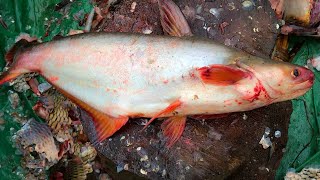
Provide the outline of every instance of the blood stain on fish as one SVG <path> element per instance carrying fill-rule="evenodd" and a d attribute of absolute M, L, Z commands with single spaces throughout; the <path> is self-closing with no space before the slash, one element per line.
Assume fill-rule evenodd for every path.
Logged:
<path fill-rule="evenodd" d="M 54 82 L 58 81 L 59 79 L 60 78 L 56 76 L 52 76 L 48 78 L 49 81 L 53 83 Z"/>

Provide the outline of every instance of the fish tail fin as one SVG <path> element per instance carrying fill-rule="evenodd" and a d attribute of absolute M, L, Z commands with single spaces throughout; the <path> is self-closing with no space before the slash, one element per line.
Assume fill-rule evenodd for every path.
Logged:
<path fill-rule="evenodd" d="M 158 2 L 160 13 L 160 20 L 164 31 L 170 35 L 179 37 L 186 36 L 191 36 L 193 35 L 189 26 L 186 20 L 179 7 L 171 0 L 158 0 Z"/>
<path fill-rule="evenodd" d="M 10 67 L 8 71 L 3 72 L 0 76 L 0 85 L 1 85 L 12 80 L 25 73 L 31 72 L 27 67 L 23 67 L 26 65 L 20 61 L 25 58 L 18 58 L 19 54 L 20 54 L 22 49 L 23 49 L 31 44 L 38 43 L 33 41 L 35 41 L 35 40 L 31 38 L 27 39 L 29 38 L 24 34 L 22 34 L 18 37 L 17 41 L 18 40 L 5 55 L 6 65 L 8 67 Z"/>
<path fill-rule="evenodd" d="M 22 74 L 24 73 L 19 74 L 21 73 L 18 73 L 14 72 L 14 73 L 9 70 L 10 71 L 3 72 L 0 76 L 0 85 L 2 85 L 7 82 L 8 82 L 16 78 Z"/>

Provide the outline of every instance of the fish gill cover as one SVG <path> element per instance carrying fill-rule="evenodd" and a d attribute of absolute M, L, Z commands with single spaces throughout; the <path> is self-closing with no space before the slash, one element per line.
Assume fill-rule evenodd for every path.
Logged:
<path fill-rule="evenodd" d="M 0 70 L 1 72 L 5 65 L 4 55 L 15 42 L 16 37 L 21 33 L 27 33 L 32 37 L 36 37 L 42 41 L 48 41 L 53 39 L 56 35 L 60 35 L 64 36 L 68 34 L 71 29 L 78 30 L 85 29 L 82 26 L 81 20 L 83 20 L 85 15 L 91 11 L 93 6 L 88 0 L 65 1 L 57 0 L 0 0 Z M 16 93 L 11 86 L 0 86 L 0 140 L 1 144 L 0 149 L 0 175 L 1 179 L 21 179 L 24 177 L 23 170 L 20 165 L 21 158 L 20 154 L 13 145 L 12 141 L 12 137 L 29 118 L 33 117 L 38 120 L 40 120 L 31 109 L 37 100 L 37 96 L 30 90 L 20 93 Z M 39 78 L 37 78 L 41 82 L 45 81 L 43 79 Z M 61 6 L 65 6 L 63 10 L 61 10 Z"/>

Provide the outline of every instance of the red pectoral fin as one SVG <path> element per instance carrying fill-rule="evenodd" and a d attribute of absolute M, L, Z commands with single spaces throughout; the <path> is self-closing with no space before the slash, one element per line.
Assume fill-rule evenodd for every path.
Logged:
<path fill-rule="evenodd" d="M 156 114 L 152 119 L 150 119 L 148 123 L 144 126 L 143 130 L 152 122 L 157 118 L 162 115 L 165 114 L 172 112 L 177 108 L 180 106 L 181 106 L 182 102 L 179 100 L 177 100 L 172 103 L 165 109 Z"/>
<path fill-rule="evenodd" d="M 186 117 L 184 116 L 175 116 L 169 118 L 162 123 L 161 128 L 163 131 L 164 136 L 167 137 L 167 141 L 166 146 L 169 148 L 180 138 L 184 130 L 186 121 Z"/>
<path fill-rule="evenodd" d="M 98 142 L 100 142 L 111 136 L 117 131 L 124 125 L 125 125 L 129 118 L 125 116 L 118 117 L 116 118 L 108 115 L 95 109 L 82 101 L 63 90 L 59 88 L 57 88 L 60 92 L 75 103 L 86 111 L 92 118 L 94 122 L 97 133 L 98 138 L 97 139 Z"/>
<path fill-rule="evenodd" d="M 200 77 L 203 82 L 207 84 L 220 85 L 232 85 L 241 80 L 249 76 L 250 75 L 248 72 L 244 71 L 237 67 L 229 65 L 211 65 L 213 66 L 199 68 L 197 69 L 199 73 Z"/>

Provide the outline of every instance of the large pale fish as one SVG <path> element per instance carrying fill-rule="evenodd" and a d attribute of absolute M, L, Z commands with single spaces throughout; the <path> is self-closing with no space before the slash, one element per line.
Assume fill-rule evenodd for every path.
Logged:
<path fill-rule="evenodd" d="M 153 118 L 149 122 L 159 117 L 170 117 L 161 125 L 167 138 L 169 147 L 182 135 L 187 115 L 220 114 L 232 112 L 247 111 L 274 103 L 295 98 L 307 92 L 313 85 L 314 75 L 309 69 L 283 62 L 279 62 L 263 59 L 216 43 L 210 40 L 191 37 L 178 38 L 174 37 L 119 33 L 87 33 L 66 37 L 59 40 L 34 45 L 24 46 L 16 51 L 11 51 L 7 57 L 8 61 L 12 61 L 11 68 L 0 76 L 0 85 L 24 73 L 37 72 L 44 77 L 61 92 L 89 113 L 94 119 L 100 141 L 112 135 L 125 124 L 130 117 L 148 117 Z"/>

